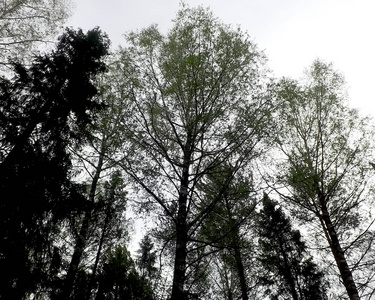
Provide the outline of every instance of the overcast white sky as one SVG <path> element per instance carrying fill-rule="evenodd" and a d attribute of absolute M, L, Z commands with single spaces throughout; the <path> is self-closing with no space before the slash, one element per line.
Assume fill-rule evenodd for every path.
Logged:
<path fill-rule="evenodd" d="M 192 0 L 185 0 L 191 6 L 203 5 L 205 7 L 210 7 L 214 14 L 227 24 L 239 25 L 252 36 L 259 48 L 264 50 L 269 60 L 269 66 L 276 76 L 290 76 L 294 78 L 301 76 L 304 69 L 310 65 L 316 57 L 332 63 L 345 76 L 352 106 L 361 108 L 364 113 L 375 115 L 375 42 L 375 2 L 371 0 Z M 153 23 L 157 23 L 162 31 L 166 32 L 171 26 L 171 22 L 179 8 L 179 0 L 73 0 L 75 3 L 74 14 L 67 25 L 75 27 L 80 27 L 86 30 L 99 25 L 103 31 L 107 32 L 115 47 L 123 42 L 123 33 L 146 27 Z"/>

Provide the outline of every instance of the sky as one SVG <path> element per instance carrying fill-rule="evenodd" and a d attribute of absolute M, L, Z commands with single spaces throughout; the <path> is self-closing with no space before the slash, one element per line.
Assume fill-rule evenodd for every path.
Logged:
<path fill-rule="evenodd" d="M 229 0 L 185 0 L 192 7 L 200 5 L 211 8 L 212 12 L 225 24 L 239 25 L 242 30 L 247 31 L 259 48 L 264 51 L 268 59 L 268 65 L 276 77 L 287 76 L 297 79 L 302 76 L 303 70 L 311 65 L 314 59 L 318 58 L 328 62 L 332 62 L 335 68 L 345 76 L 351 106 L 358 108 L 365 114 L 375 115 L 375 94 L 373 90 L 375 86 L 375 3 L 371 0 Z M 112 41 L 112 46 L 124 45 L 123 34 L 147 27 L 152 24 L 158 24 L 162 32 L 166 32 L 172 25 L 172 21 L 180 7 L 180 0 L 74 0 L 73 15 L 66 25 L 87 30 L 97 26 L 107 33 Z"/>

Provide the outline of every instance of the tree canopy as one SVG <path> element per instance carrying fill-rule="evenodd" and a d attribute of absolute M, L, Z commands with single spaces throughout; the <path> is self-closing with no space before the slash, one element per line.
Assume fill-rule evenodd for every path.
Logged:
<path fill-rule="evenodd" d="M 349 265 L 357 265 L 354 261 L 359 258 L 350 250 L 353 246 L 358 251 L 359 237 L 366 235 L 371 219 L 362 213 L 372 204 L 370 200 L 373 171 L 370 165 L 373 148 L 373 129 L 366 118 L 361 117 L 357 111 L 348 107 L 346 103 L 343 77 L 333 69 L 332 65 L 316 60 L 306 72 L 306 81 L 301 83 L 283 79 L 280 84 L 279 96 L 282 102 L 279 116 L 280 120 L 279 135 L 277 139 L 277 143 L 286 160 L 282 166 L 280 182 L 288 188 L 288 192 L 281 194 L 283 198 L 294 204 L 299 214 L 307 220 L 315 220 L 321 228 L 321 233 L 326 239 L 336 262 L 339 273 L 350 299 L 359 299 L 359 294 L 352 271 L 357 271 Z M 352 263 L 348 263 L 348 259 L 353 259 Z M 365 259 L 362 255 L 360 260 Z"/>
<path fill-rule="evenodd" d="M 71 13 L 71 0 L 5 0 L 0 5 L 0 66 L 1 70 L 5 71 L 7 66 L 10 67 L 11 61 L 26 59 L 29 60 L 39 45 L 53 42 L 55 37 L 60 31 L 60 29 Z"/>
<path fill-rule="evenodd" d="M 124 75 L 123 94 L 128 96 L 128 105 L 134 113 L 128 120 L 124 120 L 125 132 L 130 139 L 131 144 L 119 162 L 125 171 L 145 192 L 145 196 L 160 208 L 166 224 L 172 228 L 171 236 L 175 236 L 174 279 L 172 291 L 172 299 L 182 299 L 186 293 L 185 281 L 188 270 L 188 257 L 194 253 L 191 243 L 203 221 L 207 217 L 218 202 L 232 179 L 232 175 L 226 178 L 223 185 L 208 202 L 203 201 L 205 191 L 196 189 L 199 184 L 206 181 L 207 176 L 224 164 L 230 164 L 234 174 L 262 152 L 259 145 L 266 134 L 266 127 L 264 121 L 269 115 L 271 103 L 261 82 L 264 80 L 262 66 L 264 59 L 263 55 L 243 32 L 225 25 L 218 21 L 211 12 L 202 8 L 183 7 L 174 21 L 174 25 L 167 35 L 163 36 L 155 26 L 127 35 L 130 46 L 122 50 L 122 59 L 120 67 Z"/>
<path fill-rule="evenodd" d="M 108 40 L 97 28 L 85 34 L 81 31 L 69 30 L 62 35 L 55 51 L 35 59 L 31 67 L 27 68 L 20 64 L 14 64 L 15 76 L 11 79 L 2 78 L 0 82 L 0 101 L 1 105 L 0 124 L 1 151 L 0 155 L 1 227 L 0 233 L 2 241 L 0 251 L 2 258 L 0 263 L 3 270 L 11 270 L 7 274 L 3 273 L 1 295 L 17 299 L 37 286 L 50 285 L 49 270 L 60 267 L 53 264 L 59 254 L 51 251 L 58 229 L 58 224 L 73 211 L 82 209 L 85 204 L 80 187 L 71 180 L 72 166 L 67 146 L 78 147 L 82 144 L 81 132 L 86 130 L 95 113 L 103 107 L 102 103 L 96 102 L 93 98 L 97 91 L 91 80 L 106 69 L 103 59 L 108 50 Z"/>
<path fill-rule="evenodd" d="M 66 29 L 51 52 L 26 58 L 36 43 L 49 40 L 69 14 L 69 1 L 29 0 L 3 1 L 0 17 L 0 50 L 8 73 L 0 79 L 0 266 L 1 271 L 0 298 L 65 300 L 120 299 L 178 300 L 213 299 L 217 300 L 282 299 L 371 299 L 375 294 L 373 208 L 374 190 L 374 122 L 348 106 L 344 78 L 331 64 L 317 59 L 301 79 L 273 78 L 267 67 L 267 59 L 248 34 L 239 28 L 223 24 L 209 9 L 182 4 L 168 32 L 162 33 L 156 25 L 126 34 L 125 46 L 109 54 L 109 39 L 98 27 L 88 31 Z M 141 241 L 137 250 L 133 236 Z"/>

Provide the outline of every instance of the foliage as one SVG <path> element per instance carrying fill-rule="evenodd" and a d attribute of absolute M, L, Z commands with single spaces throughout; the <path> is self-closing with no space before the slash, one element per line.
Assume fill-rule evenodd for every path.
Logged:
<path fill-rule="evenodd" d="M 60 31 L 63 24 L 70 15 L 70 0 L 4 0 L 0 5 L 0 67 L 3 71 L 5 66 L 10 66 L 10 61 L 18 60 L 26 58 L 30 60 L 32 56 L 32 51 L 36 49 L 38 45 L 49 43 L 53 40 L 56 34 Z"/>
<path fill-rule="evenodd" d="M 263 202 L 263 208 L 258 215 L 257 222 L 257 230 L 259 235 L 260 253 L 260 260 L 265 272 L 262 280 L 264 285 L 268 287 L 268 294 L 273 299 L 283 299 L 283 297 L 296 300 L 299 299 L 328 299 L 326 294 L 327 286 L 322 272 L 308 255 L 305 243 L 302 241 L 300 232 L 297 230 L 293 230 L 290 219 L 286 217 L 280 207 L 266 195 L 264 195 Z"/>
<path fill-rule="evenodd" d="M 122 50 L 122 60 L 117 64 L 123 75 L 123 95 L 127 95 L 132 117 L 124 121 L 125 133 L 129 142 L 123 146 L 126 150 L 120 162 L 125 172 L 143 189 L 146 198 L 152 201 L 154 207 L 158 207 L 165 225 L 172 229 L 171 235 L 175 246 L 173 298 L 183 297 L 184 289 L 185 275 L 189 273 L 187 260 L 194 251 L 190 244 L 203 221 L 216 204 L 232 178 L 227 178 L 225 183 L 208 204 L 204 200 L 203 191 L 198 191 L 197 186 L 206 180 L 207 175 L 225 163 L 232 165 L 235 172 L 254 158 L 262 151 L 260 144 L 266 134 L 264 121 L 270 114 L 270 99 L 266 97 L 262 67 L 264 60 L 263 54 L 258 50 L 247 35 L 238 29 L 233 29 L 219 22 L 210 11 L 200 7 L 193 9 L 184 5 L 174 21 L 174 25 L 167 35 L 163 36 L 155 26 L 128 35 L 129 47 Z"/>
<path fill-rule="evenodd" d="M 147 236 L 144 236 L 140 243 L 140 248 L 138 251 L 138 259 L 136 264 L 140 270 L 142 278 L 146 278 L 151 279 L 155 274 L 157 270 L 155 266 L 156 262 L 156 252 L 152 249 L 154 249 L 154 245 L 149 235 L 145 235 Z"/>
<path fill-rule="evenodd" d="M 316 60 L 308 71 L 305 85 L 285 79 L 281 81 L 279 95 L 282 102 L 280 112 L 279 145 L 287 160 L 288 171 L 283 180 L 284 173 L 280 176 L 281 180 L 293 187 L 294 199 L 300 205 L 318 215 L 319 207 L 316 202 L 318 190 L 330 196 L 331 217 L 336 224 L 338 230 L 343 232 L 352 228 L 361 221 L 359 216 L 356 212 L 365 198 L 362 194 L 371 175 L 371 169 L 369 165 L 370 152 L 372 151 L 371 139 L 372 129 L 367 125 L 369 120 L 365 118 L 361 118 L 356 110 L 349 108 L 345 103 L 344 79 L 341 75 L 334 71 L 332 66 Z"/>
<path fill-rule="evenodd" d="M 134 263 L 125 247 L 118 246 L 115 250 L 108 253 L 108 257 L 102 268 L 102 270 L 99 276 L 99 283 L 98 292 L 95 299 L 102 300 L 100 299 L 149 300 L 153 299 L 152 292 L 147 280 L 141 279 L 140 275 L 136 272 Z"/>
<path fill-rule="evenodd" d="M 294 203 L 295 213 L 306 221 L 316 220 L 321 229 L 320 233 L 327 241 L 337 265 L 341 277 L 351 299 L 358 299 L 358 292 L 355 286 L 349 263 L 356 265 L 356 259 L 365 259 L 355 249 L 359 249 L 358 238 L 370 229 L 370 220 L 364 212 L 368 209 L 372 195 L 372 170 L 369 164 L 372 154 L 373 129 L 369 124 L 369 120 L 360 116 L 357 111 L 348 107 L 346 103 L 343 77 L 333 69 L 332 65 L 316 60 L 306 74 L 306 79 L 302 83 L 285 79 L 281 80 L 279 90 L 280 107 L 278 137 L 276 141 L 285 159 L 280 167 L 280 183 L 288 189 L 281 196 L 290 203 Z M 362 253 L 368 257 L 368 253 Z"/>
<path fill-rule="evenodd" d="M 67 146 L 79 147 L 82 141 L 81 130 L 85 130 L 98 110 L 102 108 L 102 104 L 92 99 L 96 92 L 91 80 L 99 73 L 105 71 L 103 57 L 107 54 L 108 40 L 97 28 L 85 34 L 81 31 L 68 30 L 60 38 L 56 50 L 49 54 L 36 57 L 30 69 L 18 64 L 14 65 L 15 74 L 12 80 L 1 78 L 0 85 L 0 190 L 2 195 L 0 218 L 0 234 L 2 241 L 0 248 L 1 258 L 1 270 L 13 270 L 3 274 L 1 294 L 16 299 L 40 286 L 49 286 L 54 274 L 50 274 L 48 270 L 58 270 L 59 251 L 52 252 L 52 243 L 60 233 L 59 225 L 72 211 L 84 209 L 85 204 L 81 188 L 70 181 L 72 168 Z"/>

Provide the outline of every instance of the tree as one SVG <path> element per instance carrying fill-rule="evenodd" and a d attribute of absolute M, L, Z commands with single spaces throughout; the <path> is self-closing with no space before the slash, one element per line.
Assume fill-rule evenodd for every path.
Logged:
<path fill-rule="evenodd" d="M 333 70 L 332 65 L 317 60 L 307 72 L 306 81 L 302 84 L 291 80 L 283 79 L 280 84 L 279 97 L 281 101 L 279 119 L 279 136 L 277 142 L 285 158 L 281 170 L 280 181 L 289 191 L 282 194 L 283 199 L 288 200 L 298 210 L 297 214 L 304 217 L 305 221 L 316 220 L 329 246 L 338 268 L 342 282 L 350 299 L 359 299 L 359 294 L 352 270 L 352 266 L 356 266 L 355 255 L 359 256 L 359 261 L 364 259 L 359 253 L 355 254 L 350 251 L 359 245 L 358 241 L 364 242 L 362 238 L 371 225 L 363 212 L 368 210 L 368 199 L 372 198 L 369 187 L 372 171 L 369 164 L 372 154 L 373 129 L 368 125 L 368 120 L 359 116 L 357 111 L 349 108 L 345 103 L 344 81 L 342 76 Z M 358 227 L 366 231 L 359 234 L 355 232 Z"/>
<path fill-rule="evenodd" d="M 14 64 L 15 74 L 12 80 L 0 78 L 0 191 L 2 199 L 0 206 L 0 237 L 3 242 L 0 244 L 1 268 L 10 272 L 3 272 L 1 296 L 19 299 L 39 288 L 53 288 L 53 280 L 60 269 L 61 254 L 57 247 L 53 247 L 61 224 L 72 212 L 81 210 L 85 203 L 81 188 L 72 182 L 71 177 L 72 166 L 67 146 L 78 147 L 84 142 L 81 132 L 86 130 L 95 114 L 103 105 L 92 98 L 97 92 L 92 82 L 96 75 L 106 69 L 103 59 L 108 50 L 108 40 L 97 28 L 85 34 L 81 31 L 68 30 L 60 38 L 56 50 L 49 54 L 37 57 L 30 68 L 26 68 L 20 64 Z"/>
<path fill-rule="evenodd" d="M 215 281 L 225 285 L 220 287 L 221 291 L 228 295 L 226 299 L 233 299 L 240 298 L 244 300 L 249 299 L 249 294 L 254 293 L 249 286 L 254 286 L 249 276 L 253 267 L 249 262 L 252 258 L 251 251 L 253 251 L 251 243 L 248 238 L 251 236 L 251 219 L 254 215 L 257 202 L 255 200 L 256 193 L 251 181 L 253 177 L 247 178 L 242 172 L 238 172 L 222 195 L 220 200 L 206 219 L 202 226 L 200 234 L 200 239 L 207 244 L 207 248 L 210 247 L 217 257 L 216 264 L 219 269 L 219 273 L 223 270 L 223 274 L 219 274 L 220 279 Z M 216 197 L 216 191 L 220 189 L 232 172 L 230 166 L 224 166 L 208 176 L 208 181 L 199 188 L 205 191 L 208 202 L 212 201 L 211 196 Z M 230 277 L 231 285 L 228 281 Z M 213 276 L 218 275 L 214 272 Z"/>
<path fill-rule="evenodd" d="M 301 236 L 299 230 L 293 230 L 290 220 L 286 217 L 281 208 L 276 208 L 277 204 L 264 194 L 263 203 L 263 209 L 258 213 L 257 224 L 257 229 L 259 237 L 260 251 L 260 260 L 263 267 L 266 272 L 264 278 L 262 278 L 264 284 L 271 287 L 272 292 L 269 292 L 273 299 L 279 299 L 280 296 L 285 296 L 294 300 L 327 299 L 326 291 L 327 287 L 323 273 L 319 271 L 317 266 L 308 255 L 305 243 L 301 240 Z"/>
<path fill-rule="evenodd" d="M 204 202 L 203 192 L 197 189 L 198 184 L 207 180 L 206 176 L 221 165 L 230 163 L 233 167 L 233 175 L 241 167 L 245 165 L 261 152 L 260 144 L 265 135 L 264 120 L 269 116 L 270 100 L 265 94 L 263 74 L 261 68 L 264 61 L 263 55 L 254 45 L 246 34 L 222 24 L 207 10 L 200 7 L 195 9 L 184 6 L 179 12 L 168 35 L 164 37 L 154 25 L 140 32 L 127 35 L 130 47 L 122 50 L 123 60 L 118 64 L 124 75 L 124 94 L 129 100 L 128 108 L 133 112 L 132 117 L 124 121 L 128 142 L 124 147 L 123 157 L 119 161 L 123 169 L 143 190 L 150 204 L 161 209 L 160 217 L 172 231 L 174 250 L 173 278 L 171 299 L 186 299 L 185 285 L 187 272 L 191 265 L 188 260 L 195 251 L 199 251 L 191 242 L 203 221 L 212 210 L 233 178 L 227 177 L 223 185 L 209 203 Z"/>
<path fill-rule="evenodd" d="M 149 285 L 152 291 L 153 298 L 162 298 L 161 293 L 165 292 L 163 288 L 163 283 L 160 272 L 160 266 L 157 260 L 158 258 L 156 249 L 150 233 L 147 233 L 142 239 L 139 244 L 139 248 L 137 251 L 137 256 L 135 261 L 140 278 L 143 283 Z"/>
<path fill-rule="evenodd" d="M 94 181 L 91 185 L 88 197 L 88 203 L 82 217 L 75 221 L 75 225 L 79 224 L 81 225 L 75 237 L 74 251 L 71 256 L 62 292 L 59 296 L 62 299 L 90 299 L 92 291 L 95 287 L 97 280 L 97 272 L 107 250 L 112 248 L 124 241 L 127 236 L 126 224 L 124 213 L 126 210 L 126 194 L 124 191 L 124 183 L 119 171 L 115 171 L 110 175 L 110 179 L 102 184 L 96 183 L 95 192 L 94 196 L 92 195 Z M 81 274 L 86 274 L 87 280 L 85 293 L 79 283 L 82 278 Z M 91 272 L 87 271 L 91 268 Z M 81 296 L 82 292 L 85 296 Z"/>
<path fill-rule="evenodd" d="M 125 247 L 118 246 L 115 250 L 109 252 L 107 261 L 104 264 L 100 275 L 99 276 L 99 285 L 98 292 L 95 299 L 100 300 L 104 299 L 135 300 L 152 300 L 153 298 L 151 289 L 147 280 L 141 280 L 141 279 L 135 268 L 135 265 L 129 253 Z"/>
<path fill-rule="evenodd" d="M 140 270 L 142 279 L 143 278 L 148 278 L 149 280 L 154 276 L 157 269 L 155 266 L 156 260 L 156 252 L 153 250 L 154 246 L 149 235 L 147 235 L 141 240 L 140 244 L 140 248 L 138 251 L 138 257 L 137 264 Z"/>
<path fill-rule="evenodd" d="M 43 43 L 51 42 L 60 30 L 61 26 L 70 15 L 70 0 L 4 0 L 0 5 L 0 50 L 1 56 L 0 63 L 0 67 L 9 66 L 9 59 L 14 60 L 25 58 L 31 58 L 32 50 L 35 50 L 37 46 Z"/>
<path fill-rule="evenodd" d="M 110 85 L 116 76 L 113 70 L 109 68 L 109 72 L 103 75 L 95 81 L 100 93 L 96 96 L 99 101 L 106 104 L 106 108 L 99 113 L 94 121 L 90 131 L 85 133 L 87 139 L 87 143 L 83 149 L 71 149 L 74 157 L 75 165 L 76 169 L 81 171 L 80 175 L 88 178 L 87 182 L 89 189 L 87 196 L 88 204 L 83 216 L 79 216 L 74 222 L 73 228 L 80 228 L 74 236 L 75 242 L 74 249 L 68 268 L 64 287 L 64 291 L 61 297 L 65 299 L 75 291 L 74 282 L 84 254 L 89 250 L 89 245 L 95 237 L 97 238 L 92 247 L 97 250 L 95 262 L 92 268 L 90 290 L 95 281 L 96 272 L 105 242 L 109 242 L 111 234 L 117 227 L 125 226 L 126 222 L 123 219 L 126 203 L 125 193 L 123 192 L 124 184 L 120 174 L 115 165 L 110 157 L 118 148 L 120 144 L 120 135 L 121 129 L 118 122 L 125 114 L 125 106 L 121 102 L 119 97 L 115 97 L 115 93 Z M 127 233 L 124 227 L 120 235 L 115 238 L 119 239 Z M 104 179 L 110 177 L 109 182 L 104 182 Z"/>

